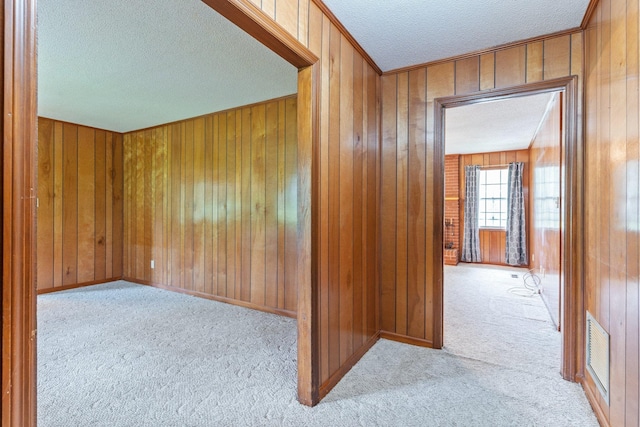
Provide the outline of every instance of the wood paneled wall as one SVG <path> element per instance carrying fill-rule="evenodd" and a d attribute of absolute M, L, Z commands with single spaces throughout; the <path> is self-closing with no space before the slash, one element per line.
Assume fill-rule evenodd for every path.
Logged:
<path fill-rule="evenodd" d="M 263 11 L 266 15 L 284 28 L 289 33 L 304 45 L 309 47 L 309 17 L 311 1 L 307 0 L 292 1 L 290 0 L 248 0 Z"/>
<path fill-rule="evenodd" d="M 316 236 L 319 240 L 318 271 L 320 343 L 319 353 L 320 395 L 325 394 L 369 348 L 378 337 L 377 277 L 376 264 L 377 260 L 378 152 L 378 97 L 379 77 L 336 26 L 313 2 L 310 6 L 310 49 L 320 57 L 319 81 L 319 161 L 315 164 L 318 168 L 319 220 Z"/>
<path fill-rule="evenodd" d="M 529 225 L 530 267 L 540 279 L 540 285 L 541 295 L 555 324 L 560 327 L 561 247 L 561 231 L 562 227 L 561 204 L 561 154 L 563 143 L 562 120 L 562 94 L 556 94 L 552 105 L 548 110 L 532 143 L 529 150 L 530 166 L 528 171 L 531 191 L 529 193 Z"/>
<path fill-rule="evenodd" d="M 317 248 L 317 271 L 312 281 L 317 283 L 319 344 L 316 350 L 319 379 L 319 397 L 324 396 L 378 339 L 377 218 L 379 174 L 379 76 L 337 24 L 312 0 L 289 1 L 285 0 L 250 0 L 320 58 L 318 64 L 316 88 L 317 114 L 319 149 L 312 165 L 317 169 L 316 189 L 319 199 L 317 206 L 318 223 L 312 238 Z"/>
<path fill-rule="evenodd" d="M 438 266 L 433 266 L 432 255 L 435 213 L 433 209 L 434 164 L 444 160 L 434 158 L 434 124 L 433 99 L 440 97 L 458 95 L 582 74 L 583 42 L 581 31 L 573 34 L 553 37 L 525 44 L 521 44 L 458 60 L 447 61 L 382 76 L 382 181 L 380 261 L 381 275 L 381 323 L 385 335 L 429 346 L 433 339 L 434 310 L 442 304 L 441 295 L 433 295 L 433 272 Z"/>
<path fill-rule="evenodd" d="M 297 304 L 297 116 L 296 97 L 294 96 L 124 134 L 124 276 L 128 279 L 289 315 L 295 315 Z"/>
<path fill-rule="evenodd" d="M 37 219 L 38 234 L 37 243 L 37 288 L 39 292 L 71 286 L 101 282 L 122 277 L 123 176 L 122 161 L 123 156 L 122 134 L 43 118 L 38 118 L 38 198 Z"/>
<path fill-rule="evenodd" d="M 638 22 L 639 0 L 600 0 L 585 32 L 586 73 L 585 194 L 585 262 L 586 308 L 610 334 L 610 405 L 602 399 L 588 372 L 585 386 L 588 395 L 604 425 L 619 426 L 636 426 L 640 424 L 639 403 L 640 358 L 639 325 L 640 321 L 639 294 L 640 197 L 639 108 L 638 81 L 640 76 L 638 47 L 640 40 Z"/>
<path fill-rule="evenodd" d="M 465 184 L 465 167 L 469 165 L 479 165 L 485 167 L 489 167 L 497 165 L 503 165 L 513 162 L 525 162 L 525 172 L 523 178 L 523 191 L 525 199 L 525 216 L 530 217 L 530 209 L 529 196 L 530 192 L 529 177 L 529 150 L 517 150 L 515 151 L 471 154 L 461 155 L 460 160 L 459 179 L 460 185 L 459 189 L 460 207 L 460 240 L 464 234 L 464 222 Z M 482 264 L 507 265 L 505 261 L 506 237 L 506 230 L 484 229 L 480 229 L 480 244 Z M 462 246 L 462 240 L 459 241 L 460 247 Z M 527 243 L 530 248 L 530 240 Z M 529 237 L 530 232 L 526 233 Z"/>

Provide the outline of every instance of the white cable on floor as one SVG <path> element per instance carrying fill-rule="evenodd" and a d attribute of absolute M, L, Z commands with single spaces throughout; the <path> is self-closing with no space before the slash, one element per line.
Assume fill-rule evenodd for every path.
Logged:
<path fill-rule="evenodd" d="M 523 286 L 512 287 L 507 291 L 515 295 L 526 297 L 531 297 L 540 293 L 539 286 L 540 282 L 540 278 L 534 273 L 534 269 L 530 269 L 528 272 L 523 275 Z"/>

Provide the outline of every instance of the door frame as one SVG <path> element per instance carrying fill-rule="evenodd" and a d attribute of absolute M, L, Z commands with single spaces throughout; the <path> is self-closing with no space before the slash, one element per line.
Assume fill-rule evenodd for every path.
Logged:
<path fill-rule="evenodd" d="M 2 83 L 3 89 L 2 122 L 3 146 L 1 151 L 2 197 L 0 204 L 3 220 L 1 231 L 2 275 L 2 326 L 0 333 L 2 360 L 1 375 L 2 393 L 0 422 L 2 426 L 35 426 L 37 421 L 36 392 L 36 282 L 35 277 L 37 158 L 37 111 L 36 0 L 4 0 L 1 10 L 3 61 Z M 248 0 L 201 0 L 293 65 L 298 69 L 298 170 L 298 228 L 297 232 L 298 300 L 298 400 L 305 405 L 315 405 L 319 400 L 319 378 L 317 300 L 317 222 L 318 216 L 317 171 L 319 135 L 318 116 L 318 57 Z"/>
<path fill-rule="evenodd" d="M 434 348 L 441 348 L 443 344 L 443 283 L 444 211 L 444 169 L 445 115 L 446 108 L 549 92 L 564 92 L 564 108 L 562 120 L 565 125 L 564 139 L 562 143 L 562 152 L 561 165 L 563 171 L 564 191 L 561 195 L 563 220 L 561 232 L 563 237 L 561 245 L 561 305 L 562 347 L 561 374 L 564 379 L 571 381 L 579 381 L 584 375 L 584 324 L 583 231 L 584 145 L 581 130 L 578 125 L 578 114 L 580 107 L 578 96 L 578 76 L 566 77 L 517 86 L 484 91 L 470 94 L 434 99 L 435 128 L 434 132 L 435 150 L 435 163 L 434 208 L 435 212 L 434 231 L 434 239 L 440 246 L 434 252 L 433 262 L 436 267 L 434 296 L 438 299 L 434 305 Z"/>

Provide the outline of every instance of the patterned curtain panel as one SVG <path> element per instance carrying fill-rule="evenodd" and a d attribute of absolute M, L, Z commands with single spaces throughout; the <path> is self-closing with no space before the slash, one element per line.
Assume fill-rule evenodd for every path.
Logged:
<path fill-rule="evenodd" d="M 528 261 L 526 237 L 526 230 L 525 207 L 523 192 L 523 178 L 524 162 L 514 162 L 509 164 L 508 173 L 507 219 L 506 232 L 506 246 L 505 255 L 507 264 L 516 266 L 521 265 L 527 265 Z"/>
<path fill-rule="evenodd" d="M 464 262 L 482 262 L 481 258 L 479 234 L 479 176 L 480 166 L 476 165 L 465 166 L 465 193 L 464 216 L 464 232 L 461 259 Z"/>

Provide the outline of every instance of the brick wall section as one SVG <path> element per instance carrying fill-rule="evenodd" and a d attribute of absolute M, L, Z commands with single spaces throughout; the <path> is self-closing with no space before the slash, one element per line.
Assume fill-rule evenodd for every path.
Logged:
<path fill-rule="evenodd" d="M 453 265 L 457 264 L 460 250 L 460 234 L 459 185 L 459 165 L 460 155 L 447 155 L 445 158 L 445 210 L 444 214 L 445 218 L 444 240 L 445 246 L 448 242 L 453 243 L 452 250 L 445 250 L 444 255 L 444 260 L 445 264 Z M 451 227 L 446 225 L 451 223 Z"/>

